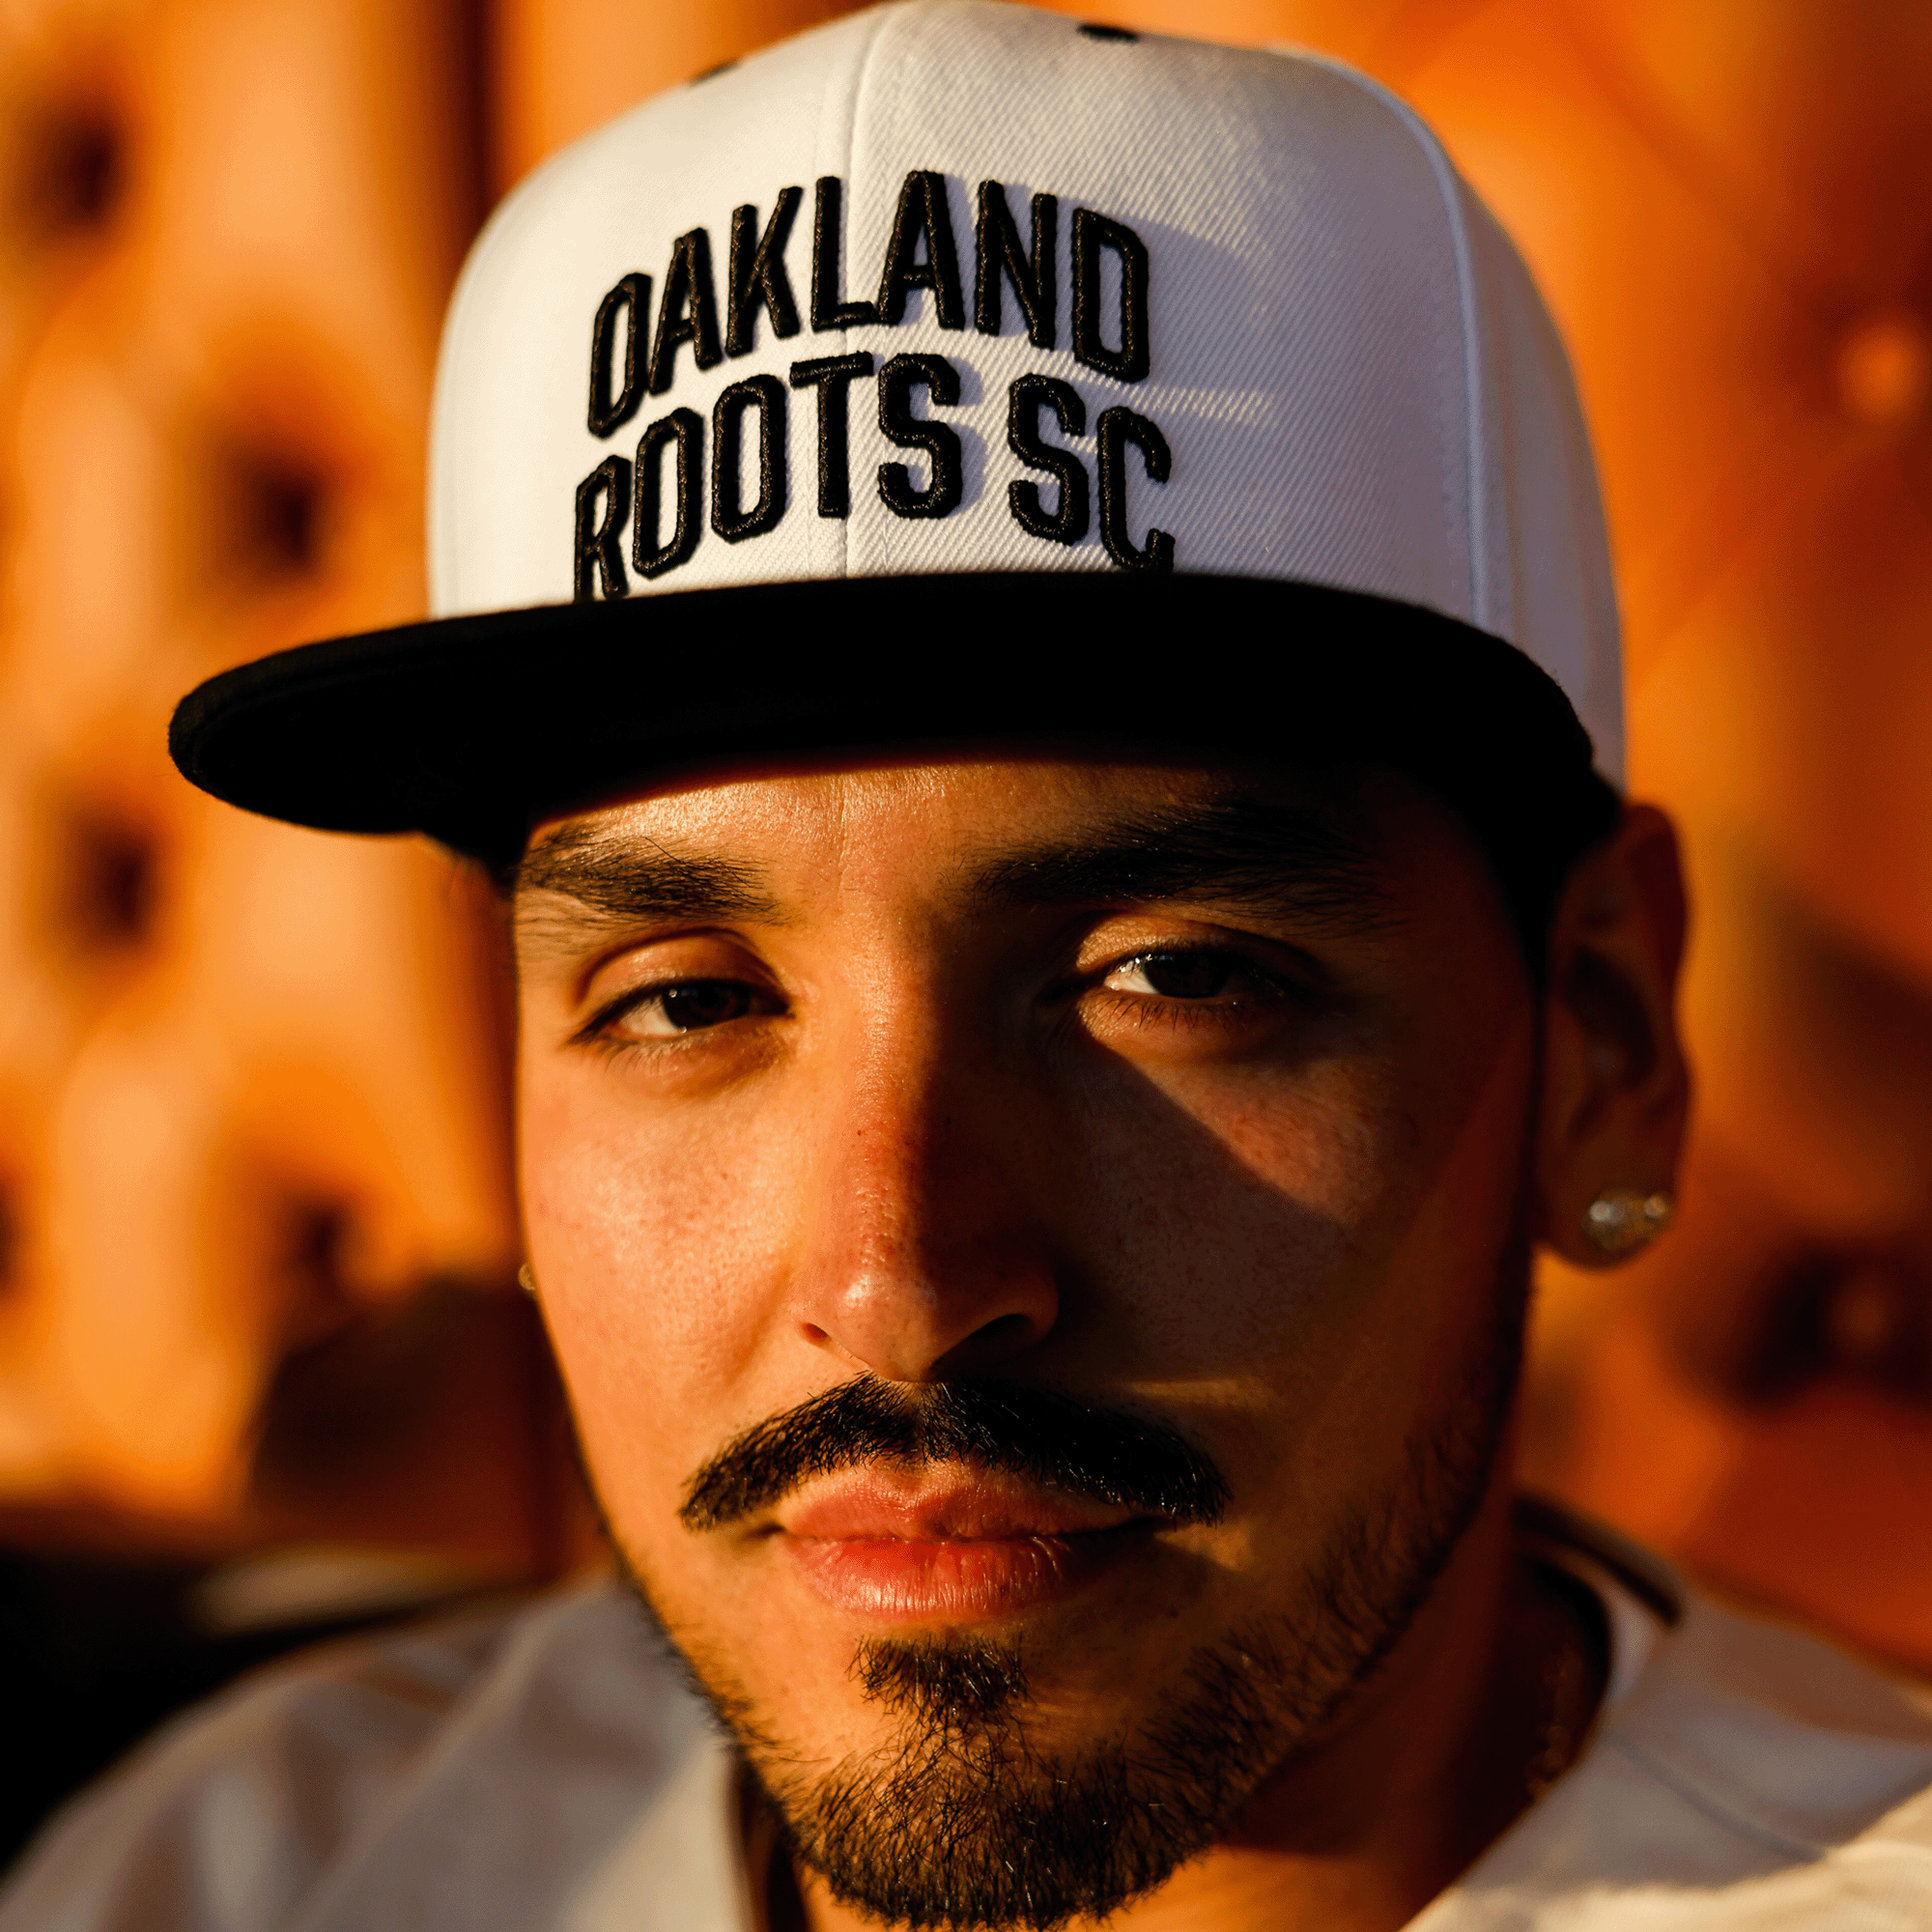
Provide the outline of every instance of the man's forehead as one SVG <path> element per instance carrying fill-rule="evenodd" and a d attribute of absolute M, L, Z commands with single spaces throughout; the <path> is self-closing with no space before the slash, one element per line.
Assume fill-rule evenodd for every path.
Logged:
<path fill-rule="evenodd" d="M 914 889 L 983 907 L 1198 896 L 1290 898 L 1297 915 L 1359 920 L 1387 913 L 1386 816 L 1366 775 L 1321 768 L 1122 759 L 963 756 L 842 768 L 705 774 L 539 828 L 519 869 L 516 889 L 526 913 L 561 895 L 593 920 L 696 915 L 787 921 L 815 886 L 836 875 L 842 889 Z"/>

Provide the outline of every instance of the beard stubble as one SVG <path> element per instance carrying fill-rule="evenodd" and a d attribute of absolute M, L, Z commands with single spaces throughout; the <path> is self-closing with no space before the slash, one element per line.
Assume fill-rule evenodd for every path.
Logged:
<path fill-rule="evenodd" d="M 1029 1677 L 1025 1639 L 958 1633 L 936 1638 L 869 1638 L 857 1647 L 851 1673 L 865 1698 L 895 1722 L 888 1744 L 819 1770 L 783 1740 L 713 1643 L 667 1626 L 632 1565 L 619 1562 L 645 1610 L 720 1720 L 769 1813 L 781 1850 L 817 1876 L 836 1899 L 887 1925 L 969 1932 L 1008 1927 L 1049 1932 L 1074 1918 L 1100 1919 L 1156 1888 L 1222 1836 L 1261 1785 L 1291 1763 L 1374 1676 L 1413 1622 L 1488 1495 L 1520 1378 L 1529 1278 L 1529 1240 L 1519 1227 L 1498 1268 L 1491 1320 L 1478 1324 L 1450 1406 L 1411 1430 L 1398 1475 L 1379 1495 L 1358 1502 L 1321 1544 L 1294 1604 L 1201 1644 L 1176 1686 L 1135 1730 L 1066 1752 L 1037 1749 L 1028 1733 Z"/>

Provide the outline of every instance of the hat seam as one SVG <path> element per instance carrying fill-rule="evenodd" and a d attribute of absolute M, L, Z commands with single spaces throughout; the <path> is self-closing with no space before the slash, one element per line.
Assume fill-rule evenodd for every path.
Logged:
<path fill-rule="evenodd" d="M 912 9 L 901 6 L 882 6 L 869 10 L 872 24 L 859 58 L 851 86 L 851 106 L 844 133 L 842 156 L 838 156 L 836 171 L 843 180 L 852 181 L 860 116 L 868 93 L 872 71 L 887 28 Z M 837 577 L 848 581 L 853 577 L 850 518 L 836 519 L 839 556 Z M 849 247 L 857 213 L 857 196 L 848 212 L 841 245 Z M 822 155 L 820 172 L 825 173 Z"/>
<path fill-rule="evenodd" d="M 1462 181 L 1444 149 L 1418 113 L 1388 87 L 1347 64 L 1316 50 L 1295 47 L 1293 53 L 1339 75 L 1387 109 L 1408 133 L 1427 160 L 1443 205 L 1456 276 L 1464 392 L 1465 533 L 1467 541 L 1471 617 L 1478 629 L 1494 630 L 1488 555 L 1489 505 L 1485 483 L 1487 469 L 1486 430 L 1482 408 L 1482 352 L 1473 259 L 1462 200 Z"/>

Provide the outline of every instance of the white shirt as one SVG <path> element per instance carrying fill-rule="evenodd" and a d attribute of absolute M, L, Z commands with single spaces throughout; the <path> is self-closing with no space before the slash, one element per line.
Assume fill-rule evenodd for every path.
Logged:
<path fill-rule="evenodd" d="M 168 1727 L 53 1823 L 0 1899 L 0 1932 L 754 1932 L 732 1763 L 698 1702 L 613 1584 L 560 1591 L 523 1608 L 327 1650 L 256 1677 Z M 1680 1611 L 1601 1544 L 1561 1557 L 1601 1595 L 1612 1633 L 1611 1679 L 1593 1737 L 1572 1770 L 1414 1921 L 1411 1932 L 1782 1932 L 1799 1926 L 1863 1932 L 1932 1926 L 1932 1716 L 1921 1693 L 1804 1635 L 1679 1593 Z"/>

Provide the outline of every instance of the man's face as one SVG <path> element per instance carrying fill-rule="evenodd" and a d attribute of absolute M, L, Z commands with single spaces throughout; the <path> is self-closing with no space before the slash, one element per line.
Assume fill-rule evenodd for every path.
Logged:
<path fill-rule="evenodd" d="M 592 1473 L 619 1548 L 835 1890 L 898 1918 L 1054 1918 L 1143 1889 L 1224 1826 L 1268 1768 L 1329 1717 L 1398 1635 L 1485 1490 L 1513 1376 L 1536 1024 L 1522 957 L 1482 857 L 1452 815 L 1399 777 L 1031 759 L 968 758 L 701 780 L 544 829 L 518 891 L 523 1179 L 530 1253 Z M 960 1890 L 998 1859 L 1033 1860 L 1028 1893 Z M 1151 1830 L 1124 1841 L 1122 1800 Z"/>

